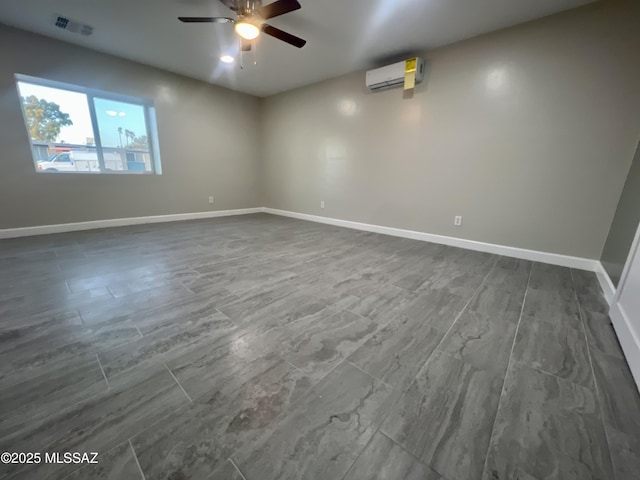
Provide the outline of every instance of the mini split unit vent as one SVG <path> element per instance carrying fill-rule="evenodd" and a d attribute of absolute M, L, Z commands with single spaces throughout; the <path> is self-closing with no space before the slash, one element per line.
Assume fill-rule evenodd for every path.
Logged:
<path fill-rule="evenodd" d="M 55 15 L 53 20 L 56 27 L 66 30 L 72 33 L 78 33 L 85 36 L 89 36 L 93 33 L 94 27 L 82 23 L 68 18 L 60 15 Z"/>
<path fill-rule="evenodd" d="M 366 72 L 366 86 L 372 91 L 378 91 L 400 86 L 404 85 L 405 79 L 405 74 L 407 66 L 407 61 L 402 61 L 397 63 Z M 425 74 L 425 61 L 421 58 L 416 58 L 415 83 L 418 84 L 423 81 Z"/>

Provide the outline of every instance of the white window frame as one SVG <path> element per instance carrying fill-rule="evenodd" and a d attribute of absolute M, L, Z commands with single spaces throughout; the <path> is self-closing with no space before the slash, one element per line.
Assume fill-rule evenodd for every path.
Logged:
<path fill-rule="evenodd" d="M 99 174 L 133 175 L 161 175 L 162 173 L 158 140 L 156 114 L 153 100 L 129 96 L 42 78 L 19 74 L 15 74 L 16 88 L 18 92 L 18 96 L 21 100 L 18 82 L 22 82 L 40 86 L 54 88 L 79 93 L 86 95 L 93 132 L 96 152 L 100 169 Z M 131 171 L 125 170 L 121 171 L 107 170 L 105 166 L 103 145 L 101 141 L 94 100 L 96 98 L 116 101 L 142 106 L 144 111 L 145 125 L 148 139 L 151 171 Z M 28 139 L 33 154 L 33 144 L 30 135 L 22 101 L 20 100 L 22 112 Z M 37 159 L 33 156 L 34 166 L 37 173 L 50 173 L 37 171 Z M 72 174 L 96 174 L 96 172 L 83 172 L 77 171 Z M 108 146 L 106 150 L 114 150 Z M 58 173 L 69 173 L 67 172 L 54 172 Z"/>

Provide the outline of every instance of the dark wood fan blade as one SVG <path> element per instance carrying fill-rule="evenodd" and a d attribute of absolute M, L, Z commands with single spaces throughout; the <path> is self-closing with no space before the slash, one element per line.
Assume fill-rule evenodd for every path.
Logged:
<path fill-rule="evenodd" d="M 286 32 L 277 28 L 267 24 L 263 24 L 262 29 L 264 33 L 274 37 L 280 40 L 290 44 L 298 48 L 302 48 L 306 45 L 307 41 Z"/>
<path fill-rule="evenodd" d="M 242 42 L 241 47 L 242 51 L 244 52 L 248 52 L 252 50 L 252 41 L 247 40 L 245 39 L 241 39 Z"/>
<path fill-rule="evenodd" d="M 261 17 L 265 19 L 269 19 L 300 9 L 301 7 L 300 3 L 296 0 L 278 0 L 274 2 L 259 9 L 258 12 Z"/>
<path fill-rule="evenodd" d="M 234 19 L 227 17 L 177 17 L 181 22 L 188 23 L 234 23 L 235 21 Z"/>

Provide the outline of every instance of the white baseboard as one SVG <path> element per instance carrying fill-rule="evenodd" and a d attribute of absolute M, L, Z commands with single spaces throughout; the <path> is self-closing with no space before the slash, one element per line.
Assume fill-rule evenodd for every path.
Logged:
<path fill-rule="evenodd" d="M 616 288 L 611 280 L 602 263 L 598 262 L 598 266 L 596 270 L 596 274 L 598 279 L 604 295 L 607 302 L 611 307 L 614 302 L 615 298 Z"/>
<path fill-rule="evenodd" d="M 609 314 L 617 336 L 628 364 L 639 390 L 640 390 L 640 341 L 627 316 L 619 304 L 615 303 L 611 307 Z"/>
<path fill-rule="evenodd" d="M 337 226 L 406 238 L 442 244 L 472 250 L 545 263 L 578 269 L 596 272 L 601 262 L 597 260 L 511 247 L 440 235 L 356 222 L 281 210 L 266 207 L 262 210 L 266 213 Z"/>
<path fill-rule="evenodd" d="M 144 224 L 160 223 L 211 218 L 259 213 L 264 212 L 262 207 L 228 210 L 165 215 L 111 219 L 51 225 L 6 229 L 0 230 L 0 239 L 50 234 L 77 231 Z"/>
<path fill-rule="evenodd" d="M 0 230 L 0 239 L 49 234 L 114 227 L 212 218 L 260 213 L 261 212 L 347 228 L 436 243 L 472 250 L 579 269 L 597 272 L 599 278 L 603 275 L 608 279 L 599 261 L 590 259 L 492 244 L 470 240 L 390 227 L 361 223 L 327 217 L 318 216 L 263 207 L 204 212 L 100 220 L 83 222 L 16 228 Z M 603 284 L 603 290 L 607 291 Z"/>

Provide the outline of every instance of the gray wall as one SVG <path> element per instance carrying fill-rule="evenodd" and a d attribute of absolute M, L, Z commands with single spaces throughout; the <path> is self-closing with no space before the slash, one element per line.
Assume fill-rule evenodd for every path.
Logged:
<path fill-rule="evenodd" d="M 640 145 L 639 143 L 633 163 L 626 181 L 602 255 L 601 261 L 613 283 L 617 286 L 618 284 L 640 221 Z"/>
<path fill-rule="evenodd" d="M 402 89 L 370 94 L 364 88 L 364 71 L 269 98 L 263 104 L 263 127 L 265 195 L 268 207 L 563 254 L 599 259 L 638 139 L 640 128 L 640 10 L 637 3 L 615 2 L 600 3 L 460 43 L 425 54 L 431 64 L 427 83 L 418 87 L 413 98 L 403 98 Z M 462 228 L 452 226 L 455 214 L 465 216 Z M 320 208 L 320 200 L 327 202 L 324 210 Z"/>
<path fill-rule="evenodd" d="M 2 50 L 0 65 L 0 111 L 3 117 L 0 132 L 0 229 L 91 220 L 219 210 L 261 206 L 258 145 L 260 101 L 256 98 L 47 38 L 0 25 L 0 43 Z M 35 172 L 14 79 L 15 72 L 129 95 L 155 99 L 163 176 L 39 174 Z M 215 197 L 214 206 L 207 203 L 210 195 Z"/>
<path fill-rule="evenodd" d="M 640 132 L 640 29 L 640 6 L 622 1 L 608 1 L 474 39 L 424 54 L 430 61 L 429 77 L 410 98 L 398 89 L 372 95 L 364 87 L 364 71 L 262 100 L 124 60 L 0 25 L 0 44 L 4 46 L 0 66 L 0 110 L 4 116 L 0 133 L 0 229 L 90 220 L 265 206 L 576 256 L 600 258 Z M 16 72 L 155 100 L 164 175 L 159 176 L 77 175 L 44 175 L 35 173 L 13 78 Z M 452 226 L 454 214 L 465 216 L 462 228 Z M 212 207 L 206 201 L 210 194 L 217 199 Z M 612 262 L 607 249 L 604 260 Z"/>

